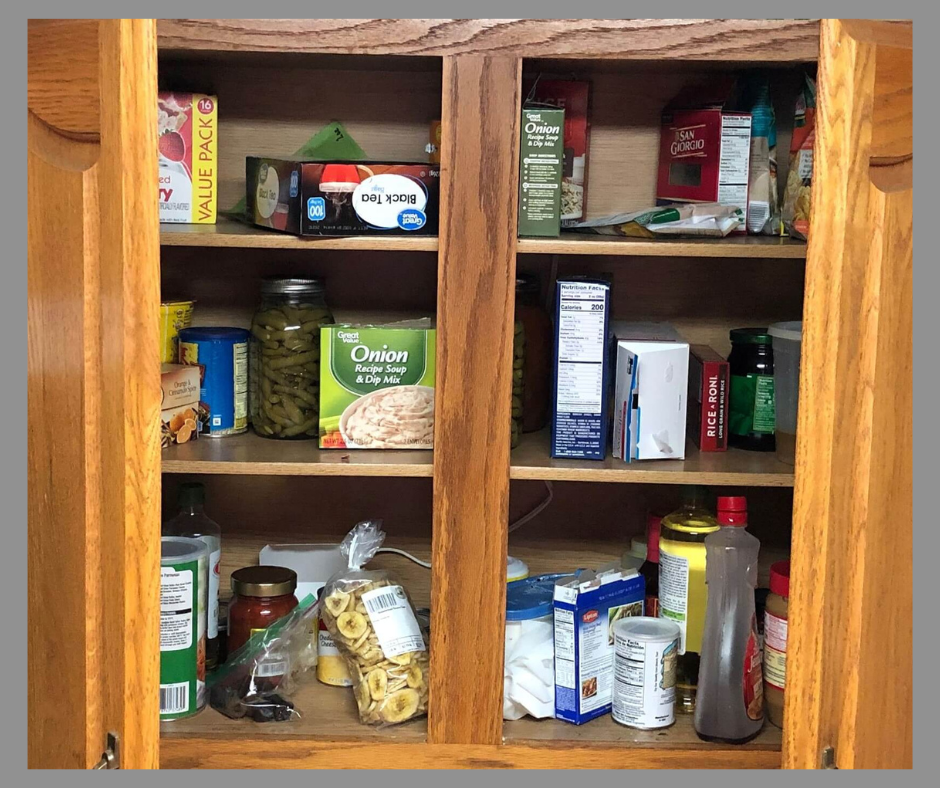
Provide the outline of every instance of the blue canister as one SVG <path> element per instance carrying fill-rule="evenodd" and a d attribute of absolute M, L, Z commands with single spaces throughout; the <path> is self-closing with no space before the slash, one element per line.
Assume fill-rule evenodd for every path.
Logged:
<path fill-rule="evenodd" d="M 224 327 L 191 327 L 179 331 L 179 363 L 200 366 L 200 400 L 208 411 L 208 426 L 203 434 L 212 437 L 224 436 L 242 433 L 247 430 L 248 356 L 249 331 L 243 329 Z"/>

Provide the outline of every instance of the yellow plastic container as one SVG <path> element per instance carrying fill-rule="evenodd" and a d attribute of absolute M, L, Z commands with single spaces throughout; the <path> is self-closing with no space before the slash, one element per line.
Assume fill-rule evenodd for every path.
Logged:
<path fill-rule="evenodd" d="M 178 352 L 178 335 L 180 330 L 191 326 L 195 301 L 174 301 L 162 303 L 160 307 L 160 327 L 161 363 L 179 363 Z"/>

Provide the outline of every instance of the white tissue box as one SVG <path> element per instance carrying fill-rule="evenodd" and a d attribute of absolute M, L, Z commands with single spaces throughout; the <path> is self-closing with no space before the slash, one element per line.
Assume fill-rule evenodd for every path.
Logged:
<path fill-rule="evenodd" d="M 626 461 L 654 459 L 681 459 L 685 457 L 689 345 L 684 342 L 656 342 L 636 340 L 622 340 L 617 343 L 613 448 L 613 455 Z"/>

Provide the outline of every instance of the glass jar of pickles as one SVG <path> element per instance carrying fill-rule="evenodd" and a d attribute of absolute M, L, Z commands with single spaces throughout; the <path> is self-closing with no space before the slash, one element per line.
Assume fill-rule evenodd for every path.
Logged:
<path fill-rule="evenodd" d="M 334 322 L 325 300 L 322 280 L 313 278 L 269 278 L 262 280 L 260 305 L 251 320 L 249 410 L 254 431 L 263 437 L 286 439 L 305 439 L 319 436 L 318 411 L 320 344 L 320 326 Z"/>

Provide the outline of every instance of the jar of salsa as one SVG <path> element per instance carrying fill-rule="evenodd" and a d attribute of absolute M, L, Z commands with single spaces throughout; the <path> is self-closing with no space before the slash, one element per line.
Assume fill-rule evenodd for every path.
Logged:
<path fill-rule="evenodd" d="M 263 630 L 293 610 L 298 604 L 295 594 L 297 575 L 293 570 L 275 566 L 248 566 L 232 572 L 231 585 L 233 596 L 228 607 L 228 651 L 229 655 L 246 643 L 255 632 Z"/>

